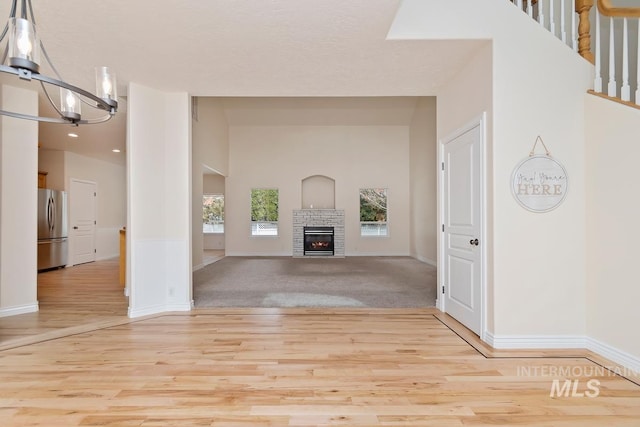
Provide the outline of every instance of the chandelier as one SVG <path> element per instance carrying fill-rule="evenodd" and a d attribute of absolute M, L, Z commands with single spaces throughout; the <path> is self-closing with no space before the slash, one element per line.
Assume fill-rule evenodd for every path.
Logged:
<path fill-rule="evenodd" d="M 85 90 L 64 82 L 48 55 L 36 32 L 36 22 L 32 7 L 31 0 L 20 0 L 20 15 L 15 14 L 18 10 L 17 0 L 13 0 L 8 21 L 0 36 L 0 52 L 2 52 L 2 44 L 6 41 L 0 67 L 1 72 L 14 75 L 18 78 L 25 81 L 39 81 L 45 95 L 54 110 L 58 113 L 59 117 L 36 116 L 4 110 L 0 110 L 0 114 L 17 118 L 42 122 L 69 124 L 75 125 L 100 123 L 105 122 L 115 115 L 118 106 L 115 75 L 106 67 L 96 67 L 96 95 Z M 82 119 L 81 112 L 82 104 L 105 113 L 99 118 Z M 56 77 L 50 77 L 40 73 L 40 60 L 41 54 Z M 53 87 L 59 87 L 59 105 L 55 103 L 48 91 Z"/>

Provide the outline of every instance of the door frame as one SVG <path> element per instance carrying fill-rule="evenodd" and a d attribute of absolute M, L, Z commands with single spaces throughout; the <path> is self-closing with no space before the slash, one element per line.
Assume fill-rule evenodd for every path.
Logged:
<path fill-rule="evenodd" d="M 76 241 L 75 236 L 72 239 L 72 221 L 73 215 L 71 207 L 73 194 L 72 193 L 72 183 L 74 182 L 93 185 L 97 194 L 98 190 L 98 185 L 96 182 L 88 180 L 73 178 L 69 178 L 68 207 L 68 212 L 67 223 L 69 248 L 68 249 L 69 253 L 67 267 L 77 265 L 74 253 Z M 94 249 L 97 249 L 97 224 L 93 230 Z M 94 219 L 97 223 L 97 216 L 96 205 L 97 197 L 94 197 L 93 201 L 94 205 Z"/>
<path fill-rule="evenodd" d="M 437 204 L 438 224 L 439 230 L 437 234 L 438 253 L 437 270 L 438 282 L 436 307 L 446 313 L 445 299 L 442 290 L 445 285 L 443 272 L 445 267 L 445 245 L 443 241 L 444 232 L 442 228 L 444 224 L 444 204 L 445 196 L 443 162 L 444 164 L 444 148 L 446 144 L 451 142 L 460 136 L 474 128 L 479 126 L 480 178 L 480 233 L 479 238 L 480 260 L 479 264 L 480 270 L 480 339 L 486 342 L 488 337 L 487 328 L 487 250 L 488 246 L 486 241 L 487 233 L 487 186 L 486 121 L 487 113 L 483 113 L 438 141 L 438 161 L 437 165 L 439 173 L 437 175 L 438 196 Z"/>

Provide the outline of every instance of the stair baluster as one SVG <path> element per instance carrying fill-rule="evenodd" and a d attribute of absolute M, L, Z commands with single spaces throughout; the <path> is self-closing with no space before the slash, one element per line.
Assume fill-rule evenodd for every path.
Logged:
<path fill-rule="evenodd" d="M 636 104 L 640 104 L 640 17 L 637 21 L 638 27 L 638 31 L 636 41 L 637 41 L 636 62 L 636 73 L 637 77 L 636 81 L 635 102 Z"/>
<path fill-rule="evenodd" d="M 596 12 L 595 39 L 595 72 L 594 87 L 594 91 L 600 93 L 602 92 L 602 87 L 601 60 L 601 40 L 600 33 L 601 29 L 600 22 L 600 14 Z"/>
<path fill-rule="evenodd" d="M 566 18 L 565 13 L 565 2 L 561 0 L 560 3 L 560 37 L 563 42 L 563 43 L 567 44 L 566 33 L 566 29 L 565 22 Z"/>
<path fill-rule="evenodd" d="M 608 89 L 607 94 L 611 97 L 617 97 L 617 84 L 615 78 L 615 41 L 614 22 L 613 17 L 610 17 L 609 22 L 610 22 L 609 49 L 609 76 Z"/>
<path fill-rule="evenodd" d="M 628 58 L 629 54 L 628 49 L 628 24 L 626 16 L 623 20 L 623 31 L 622 66 L 622 83 L 620 96 L 623 101 L 630 101 L 629 71 L 629 62 Z"/>
<path fill-rule="evenodd" d="M 639 27 L 636 39 L 630 41 L 629 38 L 634 36 L 629 28 L 631 24 L 636 24 L 640 27 L 640 19 L 634 19 L 630 21 L 630 18 L 640 18 L 640 7 L 613 7 L 610 0 L 598 0 L 598 9 L 596 16 L 596 23 L 608 22 L 610 26 L 609 31 L 609 53 L 608 70 L 601 70 L 602 63 L 596 60 L 596 77 L 594 83 L 594 93 L 602 93 L 601 75 L 606 72 L 610 78 L 607 88 L 607 96 L 613 98 L 625 104 L 636 107 L 640 106 L 640 47 L 632 52 L 629 47 L 635 42 L 636 46 L 640 40 L 640 29 Z M 636 75 L 634 98 L 631 98 L 631 81 L 630 76 L 634 70 Z M 596 32 L 596 51 L 600 50 L 600 42 L 601 32 Z M 601 20 L 600 16 L 609 16 L 608 20 Z M 616 46 L 621 46 L 620 52 L 616 52 Z M 616 79 L 620 79 L 620 87 Z M 603 53 L 597 53 L 600 58 Z M 634 66 L 635 70 L 630 67 Z"/>
<path fill-rule="evenodd" d="M 549 30 L 553 35 L 557 35 L 556 31 L 555 16 L 555 2 L 554 0 L 550 0 L 549 7 Z M 563 4 L 562 0 L 561 1 Z"/>
<path fill-rule="evenodd" d="M 571 46 L 576 53 L 578 50 L 578 40 L 576 20 L 576 13 L 571 13 Z M 574 11 L 576 10 L 576 0 L 572 0 L 571 9 L 569 10 Z"/>
<path fill-rule="evenodd" d="M 595 65 L 594 90 L 589 92 L 613 98 L 628 105 L 640 106 L 640 7 L 613 7 L 610 0 L 560 0 L 558 19 L 556 0 L 510 0 L 513 4 L 575 51 Z M 595 16 L 595 26 L 591 25 L 589 16 L 592 8 L 596 2 L 598 7 Z M 638 24 L 637 39 L 628 40 L 633 36 L 630 26 Z M 605 28 L 609 24 L 608 39 L 609 37 L 608 49 L 602 50 L 602 41 L 606 41 L 607 33 Z M 571 19 L 570 40 L 567 40 L 566 19 Z M 605 95 L 603 90 L 603 75 L 609 76 Z M 636 78 L 632 101 L 632 87 L 631 77 L 635 71 Z M 592 31 L 595 41 L 594 51 L 591 50 Z M 631 52 L 629 47 L 638 44 L 638 50 Z M 556 32 L 556 23 L 559 18 L 560 31 Z M 608 61 L 602 62 L 603 54 L 608 56 Z M 603 20 L 601 16 L 608 16 L 609 20 Z M 549 19 L 549 27 L 546 26 L 547 15 Z M 616 52 L 616 47 L 623 53 Z"/>

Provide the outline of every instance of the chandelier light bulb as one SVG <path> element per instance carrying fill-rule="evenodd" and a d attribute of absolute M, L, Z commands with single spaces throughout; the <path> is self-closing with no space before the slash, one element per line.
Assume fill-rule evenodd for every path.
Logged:
<path fill-rule="evenodd" d="M 71 91 L 67 91 L 66 100 L 66 104 L 69 110 L 73 111 L 75 107 L 76 103 L 76 101 L 74 96 Z"/>
<path fill-rule="evenodd" d="M 16 45 L 20 54 L 27 58 L 31 56 L 33 46 L 30 39 L 28 32 L 22 30 L 17 37 Z"/>
<path fill-rule="evenodd" d="M 110 81 L 108 80 L 104 80 L 102 83 L 103 91 L 105 95 L 107 95 L 108 98 L 111 98 L 112 94 L 112 86 Z"/>

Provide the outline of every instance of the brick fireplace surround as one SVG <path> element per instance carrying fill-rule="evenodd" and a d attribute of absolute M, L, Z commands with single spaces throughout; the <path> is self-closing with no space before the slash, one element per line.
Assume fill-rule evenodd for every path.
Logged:
<path fill-rule="evenodd" d="M 345 258 L 345 238 L 344 215 L 344 210 L 326 209 L 304 209 L 302 210 L 293 210 L 293 257 L 304 257 L 304 226 L 321 226 L 334 227 L 334 257 Z"/>

